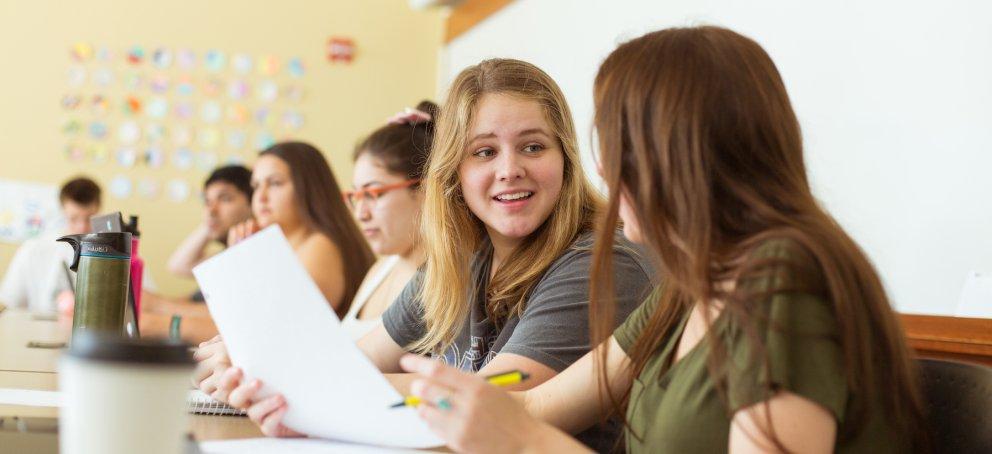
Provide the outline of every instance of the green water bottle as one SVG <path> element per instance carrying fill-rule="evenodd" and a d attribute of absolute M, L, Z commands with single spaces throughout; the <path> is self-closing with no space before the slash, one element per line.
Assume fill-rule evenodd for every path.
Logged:
<path fill-rule="evenodd" d="M 71 244 L 74 250 L 74 257 L 70 269 L 77 273 L 73 319 L 73 337 L 79 331 L 91 331 L 124 336 L 125 310 L 128 299 L 131 250 L 131 234 L 126 232 L 106 232 L 63 236 L 57 240 Z"/>

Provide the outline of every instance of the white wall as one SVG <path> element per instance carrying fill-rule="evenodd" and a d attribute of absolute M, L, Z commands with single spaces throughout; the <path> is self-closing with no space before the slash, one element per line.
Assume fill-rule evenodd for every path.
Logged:
<path fill-rule="evenodd" d="M 442 74 L 443 87 L 462 68 L 488 57 L 515 57 L 537 64 L 558 81 L 572 106 L 588 163 L 591 159 L 589 144 L 592 109 L 591 88 L 598 65 L 616 44 L 655 29 L 677 25 L 711 24 L 726 26 L 757 40 L 771 54 L 783 75 L 804 129 L 808 165 L 816 195 L 866 250 L 877 266 L 899 311 L 952 315 L 968 270 L 992 270 L 992 1 L 950 0 L 938 3 L 890 0 L 822 2 L 784 0 L 736 1 L 666 0 L 587 1 L 583 0 L 518 0 L 447 46 Z"/>

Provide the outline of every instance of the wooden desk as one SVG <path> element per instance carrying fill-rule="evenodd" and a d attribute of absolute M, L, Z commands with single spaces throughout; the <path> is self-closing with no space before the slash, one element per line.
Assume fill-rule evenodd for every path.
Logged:
<path fill-rule="evenodd" d="M 72 327 L 70 322 L 39 320 L 26 311 L 7 309 L 0 313 L 0 388 L 10 388 L 52 391 L 58 389 L 57 365 L 63 349 L 39 349 L 26 347 L 29 341 L 57 342 L 66 340 Z M 209 440 L 260 437 L 262 432 L 246 417 L 199 415 L 189 415 L 190 430 L 197 440 Z M 0 405 L 0 416 L 41 417 L 58 417 L 58 408 Z"/>
<path fill-rule="evenodd" d="M 49 391 L 56 390 L 58 386 L 56 373 L 0 371 L 0 388 L 8 388 Z M 58 417 L 58 409 L 50 407 L 38 407 L 7 405 L 0 404 L 0 416 L 41 417 Z"/>
<path fill-rule="evenodd" d="M 902 314 L 901 319 L 910 345 L 920 357 L 944 359 L 976 363 L 992 366 L 992 319 L 909 314 Z"/>
<path fill-rule="evenodd" d="M 27 344 L 32 341 L 51 342 L 64 342 L 68 339 L 71 328 L 71 320 L 54 321 L 40 317 L 27 311 L 14 309 L 7 309 L 0 313 L 0 371 L 36 372 L 51 373 L 56 372 L 58 360 L 63 349 L 48 349 L 28 348 Z"/>

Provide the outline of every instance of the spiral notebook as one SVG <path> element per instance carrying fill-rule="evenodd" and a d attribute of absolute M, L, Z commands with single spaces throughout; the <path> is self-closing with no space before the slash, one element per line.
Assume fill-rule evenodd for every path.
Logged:
<path fill-rule="evenodd" d="M 190 390 L 187 396 L 187 411 L 192 414 L 213 415 L 242 416 L 247 416 L 246 410 L 240 410 L 215 400 L 208 395 L 198 390 Z"/>
<path fill-rule="evenodd" d="M 61 392 L 57 391 L 5 388 L 0 388 L 0 405 L 13 405 L 43 407 L 60 407 L 62 403 Z M 237 409 L 217 401 L 201 391 L 193 389 L 187 393 L 187 412 L 193 414 L 214 415 L 247 416 L 246 411 Z"/>

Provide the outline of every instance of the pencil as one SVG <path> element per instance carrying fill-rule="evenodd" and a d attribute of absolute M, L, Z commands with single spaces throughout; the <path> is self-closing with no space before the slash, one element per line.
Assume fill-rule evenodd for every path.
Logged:
<path fill-rule="evenodd" d="M 512 371 L 496 374 L 485 377 L 487 382 L 495 386 L 508 386 L 519 383 L 529 378 L 529 374 L 516 370 Z M 416 407 L 422 403 L 421 398 L 414 396 L 406 396 L 404 400 L 390 406 L 390 408 Z"/>

